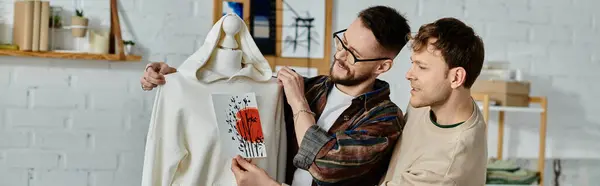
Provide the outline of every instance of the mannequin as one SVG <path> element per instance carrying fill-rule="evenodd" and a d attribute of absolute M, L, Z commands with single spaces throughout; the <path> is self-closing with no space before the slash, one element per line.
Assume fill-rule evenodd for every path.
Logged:
<path fill-rule="evenodd" d="M 242 51 L 238 49 L 239 47 L 237 42 L 235 39 L 235 35 L 240 31 L 242 22 L 241 24 L 235 17 L 226 15 L 225 20 L 224 18 L 222 29 L 225 34 L 226 35 L 222 38 L 218 48 L 213 55 L 212 62 L 207 65 L 208 68 L 211 68 L 216 72 L 229 77 L 232 76 L 240 70 L 242 69 Z"/>
<path fill-rule="evenodd" d="M 225 150 L 232 148 L 223 145 L 219 133 L 223 128 L 216 118 L 220 111 L 216 110 L 214 105 L 224 103 L 214 103 L 211 98 L 215 94 L 238 94 L 255 93 L 266 152 L 266 158 L 253 159 L 253 163 L 265 170 L 269 176 L 282 183 L 285 179 L 287 144 L 286 131 L 283 114 L 283 93 L 276 80 L 272 78 L 272 70 L 264 57 L 260 52 L 242 19 L 234 14 L 227 14 L 217 21 L 207 35 L 203 45 L 177 68 L 177 72 L 165 76 L 167 83 L 158 87 L 155 98 L 146 143 L 142 181 L 142 186 L 201 185 L 219 185 L 223 186 L 236 185 L 234 176 L 230 169 L 233 156 Z"/>
<path fill-rule="evenodd" d="M 231 80 L 240 76 L 245 76 L 257 82 L 265 82 L 271 80 L 273 72 L 268 62 L 260 52 L 243 20 L 235 14 L 231 13 L 223 16 L 213 27 L 206 37 L 204 44 L 178 67 L 178 71 L 185 75 L 194 75 L 195 78 L 205 83 L 211 83 L 217 80 L 224 79 Z M 234 53 L 241 50 L 241 66 L 237 64 L 240 54 L 236 55 Z M 225 51 L 229 49 L 234 51 Z M 237 40 L 236 37 L 236 29 L 237 31 Z"/>

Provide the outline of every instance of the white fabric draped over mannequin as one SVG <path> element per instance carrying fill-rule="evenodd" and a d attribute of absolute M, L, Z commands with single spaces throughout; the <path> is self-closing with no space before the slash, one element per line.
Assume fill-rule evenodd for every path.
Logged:
<path fill-rule="evenodd" d="M 264 169 L 273 178 L 280 182 L 284 181 L 285 173 L 287 144 L 283 113 L 283 93 L 276 80 L 272 78 L 272 70 L 252 39 L 245 24 L 238 33 L 243 66 L 238 72 L 228 77 L 211 68 L 209 64 L 221 62 L 214 58 L 219 39 L 221 35 L 221 26 L 226 16 L 235 16 L 237 20 L 242 21 L 238 16 L 229 14 L 221 18 L 213 27 L 207 36 L 204 45 L 192 55 L 178 68 L 178 72 L 165 76 L 166 84 L 158 87 L 153 107 L 146 145 L 142 181 L 142 186 L 200 185 L 204 186 L 223 185 L 236 185 L 234 176 L 230 169 L 232 157 L 225 156 L 220 142 L 218 127 L 211 95 L 217 93 L 255 93 L 266 147 L 267 158 L 255 159 L 256 165 Z"/>
<path fill-rule="evenodd" d="M 179 66 L 178 71 L 187 75 L 196 77 L 200 80 L 203 80 L 209 82 L 224 78 L 233 78 L 239 76 L 246 76 L 252 78 L 253 80 L 262 82 L 267 81 L 272 78 L 273 72 L 269 64 L 260 51 L 254 41 L 248 29 L 241 18 L 234 14 L 227 14 L 220 19 L 212 28 L 210 32 L 208 33 L 203 45 L 193 54 L 189 58 L 185 60 L 183 64 Z M 206 68 L 201 68 L 213 61 L 209 60 L 213 55 L 222 35 L 222 25 L 226 16 L 234 16 L 244 25 L 238 33 L 239 39 L 239 48 L 243 54 L 242 59 L 243 69 L 238 72 L 240 74 L 229 77 L 214 72 Z"/>

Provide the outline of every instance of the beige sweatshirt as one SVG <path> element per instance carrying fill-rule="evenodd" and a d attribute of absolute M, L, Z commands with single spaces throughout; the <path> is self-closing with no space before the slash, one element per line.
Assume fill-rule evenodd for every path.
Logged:
<path fill-rule="evenodd" d="M 419 108 L 413 108 L 409 106 L 407 113 L 407 122 L 404 129 L 401 140 L 396 144 L 387 174 L 382 181 L 382 186 L 427 186 L 431 185 L 440 186 L 480 186 L 485 185 L 487 156 L 487 142 L 486 125 L 482 114 L 476 104 L 473 113 L 469 119 L 460 125 L 450 128 L 444 128 L 439 126 L 432 122 L 429 107 Z"/>

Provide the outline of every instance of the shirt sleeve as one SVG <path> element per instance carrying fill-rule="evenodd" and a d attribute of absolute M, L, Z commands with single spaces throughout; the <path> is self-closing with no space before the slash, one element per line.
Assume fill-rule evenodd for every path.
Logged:
<path fill-rule="evenodd" d="M 318 183 L 334 183 L 351 179 L 367 173 L 372 169 L 380 165 L 380 162 L 392 152 L 395 144 L 400 136 L 404 122 L 401 111 L 396 108 L 384 108 L 358 127 L 351 130 L 341 131 L 331 135 L 316 125 L 311 126 L 307 131 L 303 139 L 298 152 L 293 160 L 294 166 L 308 171 Z"/>
<path fill-rule="evenodd" d="M 174 100 L 168 100 L 162 87 L 159 87 L 154 102 L 146 142 L 142 178 L 142 186 L 170 186 L 175 178 L 178 166 L 180 162 L 187 153 L 187 151 L 184 145 L 185 143 L 183 124 L 181 119 L 183 116 L 178 107 L 172 107 Z"/>

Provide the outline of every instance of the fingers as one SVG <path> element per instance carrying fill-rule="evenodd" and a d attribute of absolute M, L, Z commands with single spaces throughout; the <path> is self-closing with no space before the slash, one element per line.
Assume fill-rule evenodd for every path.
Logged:
<path fill-rule="evenodd" d="M 287 72 L 283 70 L 281 71 L 279 71 L 278 74 L 277 78 L 280 79 L 291 78 L 294 76 L 292 75 Z"/>
<path fill-rule="evenodd" d="M 157 85 L 161 85 L 165 83 L 164 76 L 158 73 L 152 69 L 148 69 L 147 73 L 146 71 L 145 79 L 150 83 Z"/>
<path fill-rule="evenodd" d="M 143 77 L 140 80 L 141 85 L 142 83 L 142 89 L 147 91 L 151 90 L 157 86 L 158 85 L 153 84 L 149 82 Z"/>
<path fill-rule="evenodd" d="M 159 74 L 164 75 L 176 72 L 176 69 L 169 66 L 165 63 L 161 63 L 160 66 Z"/>
<path fill-rule="evenodd" d="M 278 71 L 278 78 L 281 74 L 282 75 L 285 77 L 290 78 L 294 78 L 297 74 L 297 73 L 288 67 L 284 67 Z"/>
<path fill-rule="evenodd" d="M 167 72 L 174 71 L 174 69 L 162 68 L 167 64 L 160 62 L 155 62 L 148 64 L 144 70 L 144 73 L 141 79 L 140 78 L 140 83 L 143 90 L 147 91 L 151 90 L 159 85 L 166 83 L 165 79 L 164 81 L 164 76 L 158 73 L 157 71 L 163 71 Z"/>
<path fill-rule="evenodd" d="M 231 169 L 234 174 L 235 177 L 238 178 L 239 178 L 244 171 L 244 170 L 241 169 L 236 159 L 232 159 L 232 162 Z"/>
<path fill-rule="evenodd" d="M 285 66 L 281 69 L 283 69 L 289 73 L 291 74 L 298 75 L 299 75 L 295 70 L 290 68 L 286 66 Z"/>
<path fill-rule="evenodd" d="M 154 62 L 147 65 L 144 71 L 144 74 L 140 80 L 141 86 L 143 90 L 147 91 L 151 90 L 159 85 L 162 85 L 166 83 L 164 76 L 165 75 L 171 73 L 176 72 L 176 69 L 168 66 L 166 63 L 162 62 Z"/>
<path fill-rule="evenodd" d="M 250 171 L 254 171 L 258 168 L 256 166 L 245 160 L 241 157 L 239 155 L 234 158 L 241 169 Z"/>
<path fill-rule="evenodd" d="M 284 73 L 291 76 L 294 76 L 295 73 L 296 75 L 295 71 L 294 71 L 288 67 L 287 66 L 283 66 L 285 67 L 281 68 L 279 72 L 282 73 Z"/>
<path fill-rule="evenodd" d="M 286 72 L 280 72 L 277 77 L 280 82 L 281 80 L 282 85 L 286 86 L 293 78 L 293 77 Z"/>
<path fill-rule="evenodd" d="M 303 81 L 303 77 L 291 69 L 287 67 L 285 67 L 278 71 L 278 79 L 281 81 L 286 83 L 287 84 L 289 82 L 296 82 L 296 84 L 302 84 L 304 80 Z"/>
<path fill-rule="evenodd" d="M 176 71 L 178 70 L 172 67 L 168 67 L 166 71 L 164 72 L 165 76 L 167 74 L 178 72 Z"/>
<path fill-rule="evenodd" d="M 146 66 L 146 67 L 145 71 L 149 71 L 147 70 L 151 69 L 155 71 L 157 70 L 155 69 L 159 69 L 161 64 L 160 62 L 154 62 L 149 64 Z"/>
<path fill-rule="evenodd" d="M 301 80 L 304 78 L 294 70 L 288 67 L 284 67 L 279 71 L 282 73 L 288 74 L 289 76 L 290 77 L 291 77 L 297 80 Z"/>

